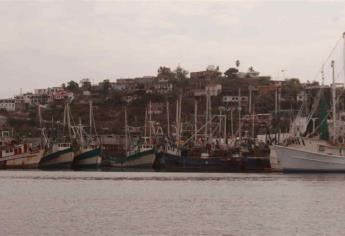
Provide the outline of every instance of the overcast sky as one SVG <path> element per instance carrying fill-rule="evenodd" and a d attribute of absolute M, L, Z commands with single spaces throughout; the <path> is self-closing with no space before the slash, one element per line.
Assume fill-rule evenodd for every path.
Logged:
<path fill-rule="evenodd" d="M 219 65 L 221 72 L 234 65 L 236 59 L 241 60 L 241 69 L 246 70 L 251 65 L 262 74 L 282 78 L 281 70 L 284 69 L 286 77 L 298 77 L 304 81 L 313 80 L 322 63 L 345 29 L 345 2 L 337 1 L 317 2 L 313 1 L 237 2 L 192 1 L 188 2 L 148 1 L 115 1 L 111 2 L 53 1 L 0 1 L 0 82 L 0 98 L 13 97 L 21 88 L 25 91 L 52 86 L 58 86 L 67 81 L 88 78 L 96 82 L 106 79 L 114 80 L 118 78 L 151 75 L 156 75 L 158 67 L 162 65 L 174 68 L 179 65 L 190 71 L 204 70 L 207 65 Z"/>

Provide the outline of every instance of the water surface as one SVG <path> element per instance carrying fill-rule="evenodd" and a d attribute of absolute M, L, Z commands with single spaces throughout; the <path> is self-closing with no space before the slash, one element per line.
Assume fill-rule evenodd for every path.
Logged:
<path fill-rule="evenodd" d="M 272 174 L 211 174 L 189 173 L 159 173 L 149 172 L 141 173 L 119 172 L 54 172 L 32 171 L 0 171 L 0 235 L 147 235 L 304 235 L 344 235 L 345 229 L 344 219 L 345 211 L 345 175 L 294 175 Z"/>

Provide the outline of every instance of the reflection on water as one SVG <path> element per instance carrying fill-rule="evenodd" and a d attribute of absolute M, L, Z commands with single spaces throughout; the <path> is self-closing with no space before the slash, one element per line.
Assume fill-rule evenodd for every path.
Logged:
<path fill-rule="evenodd" d="M 177 173 L 161 173 L 149 172 L 141 173 L 119 172 L 54 172 L 32 171 L 0 171 L 0 235 L 342 235 L 345 229 L 342 218 L 345 212 L 345 175 L 338 174 L 326 175 L 239 174 Z"/>

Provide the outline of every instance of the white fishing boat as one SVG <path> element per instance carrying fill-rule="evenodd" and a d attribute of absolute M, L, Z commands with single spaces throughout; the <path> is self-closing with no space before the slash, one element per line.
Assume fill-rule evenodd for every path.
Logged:
<path fill-rule="evenodd" d="M 276 152 L 279 162 L 279 166 L 286 172 L 345 172 L 345 146 L 342 147 L 330 145 L 325 142 L 319 142 L 319 140 L 306 140 L 303 144 L 287 146 L 273 146 L 272 149 Z"/>
<path fill-rule="evenodd" d="M 314 139 L 300 137 L 296 137 L 287 142 L 285 146 L 281 145 L 273 145 L 272 149 L 277 155 L 277 160 L 281 168 L 286 172 L 345 172 L 345 149 L 343 132 L 340 132 L 343 127 L 339 127 L 341 123 L 337 114 L 337 85 L 340 85 L 335 82 L 335 65 L 334 60 L 331 61 L 332 75 L 332 107 L 331 112 L 321 108 L 321 102 L 320 105 L 320 111 L 325 110 L 325 114 L 320 117 L 320 134 L 318 138 Z M 332 127 L 331 132 L 328 132 L 328 124 Z M 331 113 L 331 121 L 327 118 Z M 345 39 L 345 32 L 342 37 Z M 325 131 L 327 131 L 327 135 L 325 135 Z M 323 77 L 323 71 L 321 73 Z"/>

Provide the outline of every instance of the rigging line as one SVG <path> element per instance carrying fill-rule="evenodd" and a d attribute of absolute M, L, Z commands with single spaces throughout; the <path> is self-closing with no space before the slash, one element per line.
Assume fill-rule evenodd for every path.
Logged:
<path fill-rule="evenodd" d="M 329 112 L 328 110 L 327 114 L 319 124 L 315 129 L 315 131 L 307 135 L 307 137 L 310 137 L 315 134 L 318 129 L 320 128 L 323 123 L 324 122 L 326 121 L 327 122 L 329 114 L 330 116 L 331 111 L 329 108 Z M 344 91 L 342 91 L 340 95 L 337 98 L 336 103 L 337 105 L 340 100 L 341 96 L 343 96 L 345 93 L 345 89 Z"/>
<path fill-rule="evenodd" d="M 322 64 L 321 69 L 317 71 L 316 75 L 312 78 L 315 78 L 312 80 L 315 80 L 323 70 L 324 66 L 330 58 L 340 42 L 342 38 L 343 37 L 339 37 L 339 39 L 337 40 L 335 45 L 330 52 Z"/>

